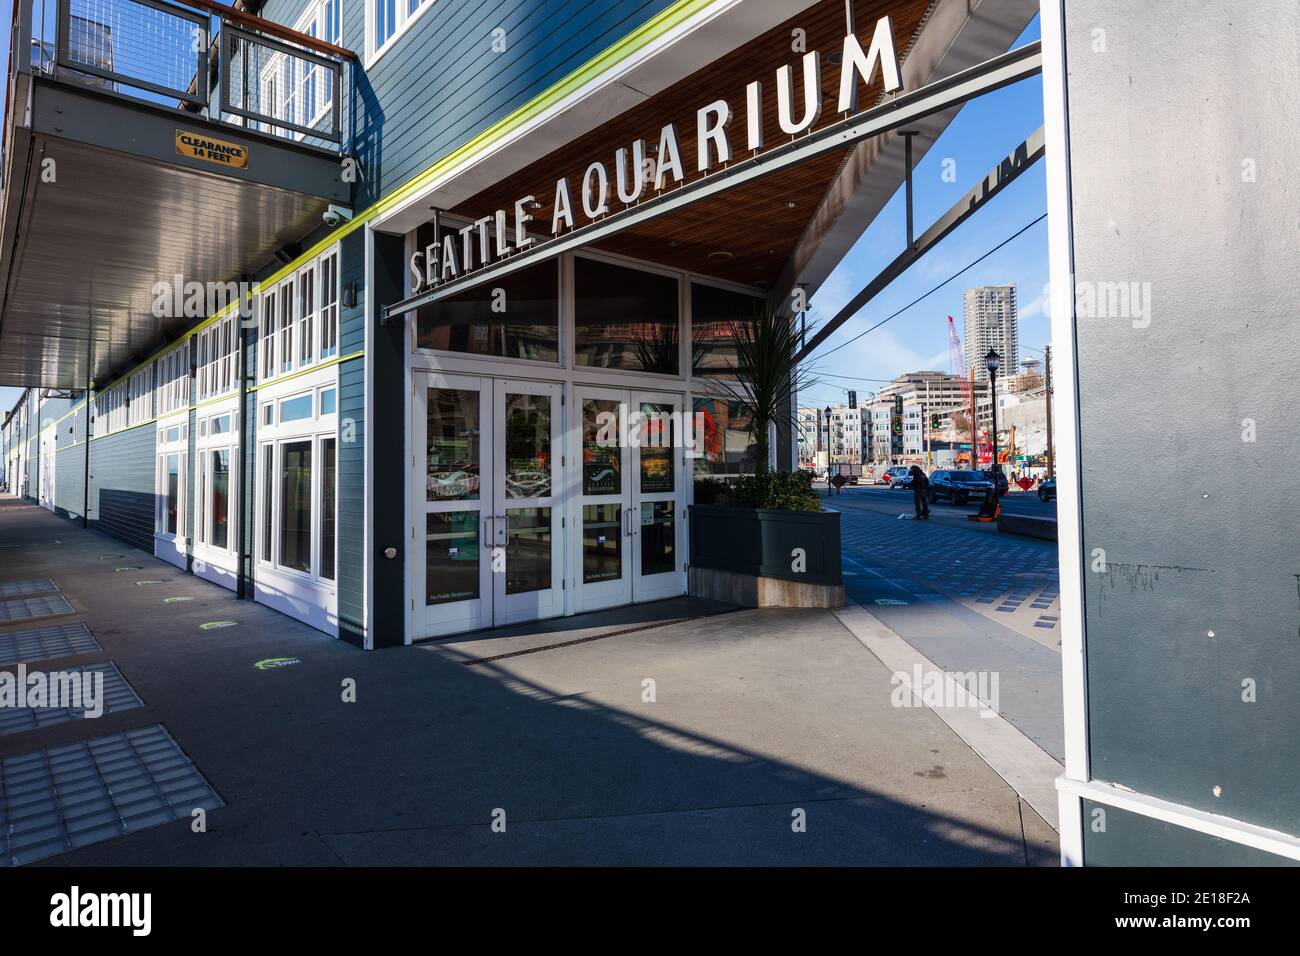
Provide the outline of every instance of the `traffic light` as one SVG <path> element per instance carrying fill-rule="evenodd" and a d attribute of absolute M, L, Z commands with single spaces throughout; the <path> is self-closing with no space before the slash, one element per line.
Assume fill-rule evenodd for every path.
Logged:
<path fill-rule="evenodd" d="M 940 428 L 940 423 L 941 417 L 939 413 L 932 413 L 930 419 L 930 427 L 932 431 L 938 431 Z"/>

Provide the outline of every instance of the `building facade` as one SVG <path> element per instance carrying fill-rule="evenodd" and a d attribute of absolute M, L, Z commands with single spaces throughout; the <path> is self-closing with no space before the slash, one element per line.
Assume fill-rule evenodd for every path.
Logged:
<path fill-rule="evenodd" d="M 1018 315 L 1015 284 L 1006 285 L 978 287 L 964 291 L 964 328 L 963 347 L 967 369 L 973 369 L 976 381 L 988 382 L 989 375 L 985 358 L 991 349 L 1000 355 L 1002 370 L 1016 370 L 1019 366 Z"/>
<path fill-rule="evenodd" d="M 5 183 L 39 176 L 38 155 L 55 160 L 69 185 L 36 202 L 5 191 L 0 380 L 30 387 L 6 428 L 6 481 L 26 497 L 365 649 L 685 593 L 686 521 L 694 476 L 753 472 L 752 428 L 729 376 L 737 327 L 761 309 L 784 309 L 795 285 L 814 291 L 901 182 L 901 141 L 838 146 L 709 200 L 714 169 L 762 164 L 790 127 L 817 139 L 844 115 L 777 99 L 775 78 L 826 75 L 849 111 L 867 109 L 895 85 L 913 90 L 1008 46 L 1034 13 L 1032 2 L 1001 0 L 1006 15 L 981 20 L 957 0 L 843 4 L 840 0 L 491 0 L 485 3 L 269 0 L 232 17 L 193 9 L 162 42 L 181 62 L 197 41 L 215 70 L 174 77 L 92 45 L 19 60 L 9 92 L 34 106 L 8 114 Z M 53 7 L 25 1 L 17 9 L 23 50 L 60 44 Z M 862 456 L 862 423 L 842 419 L 832 438 L 844 459 Z M 117 44 L 145 25 L 128 0 L 110 0 Z M 166 231 L 122 228 L 141 208 L 172 210 Z M 919 157 L 948 122 L 939 108 L 917 118 Z M 603 423 L 626 437 L 648 420 L 663 444 L 601 441 Z M 772 458 L 796 459 L 796 442 L 778 428 Z M 700 440 L 689 456 L 680 431 L 698 423 Z M 236 286 L 214 307 L 211 286 Z M 790 51 L 796 32 L 814 55 Z"/>

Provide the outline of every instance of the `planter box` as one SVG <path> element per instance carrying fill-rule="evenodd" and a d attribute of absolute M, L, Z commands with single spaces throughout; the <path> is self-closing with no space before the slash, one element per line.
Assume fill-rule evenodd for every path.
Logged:
<path fill-rule="evenodd" d="M 844 605 L 840 539 L 840 515 L 836 512 L 793 512 L 695 505 L 690 507 L 689 593 L 748 606 L 835 607 Z M 795 571 L 796 548 L 803 551 L 802 571 Z"/>

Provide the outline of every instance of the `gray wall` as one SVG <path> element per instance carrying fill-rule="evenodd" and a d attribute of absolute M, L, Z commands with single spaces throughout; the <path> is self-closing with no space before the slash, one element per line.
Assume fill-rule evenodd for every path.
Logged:
<path fill-rule="evenodd" d="M 1196 0 L 1173 5 L 1114 0 L 1071 0 L 1066 6 L 1070 157 L 1076 293 L 1105 292 L 1105 283 L 1135 283 L 1144 305 L 1119 315 L 1092 315 L 1076 297 L 1081 452 L 1085 635 L 1091 775 L 1171 801 L 1297 835 L 1300 831 L 1300 508 L 1293 488 L 1299 456 L 1300 326 L 1296 319 L 1300 192 L 1292 167 L 1300 148 L 1295 109 L 1300 80 L 1300 15 L 1295 4 L 1233 4 Z M 1137 822 L 1165 837 L 1109 843 L 1109 861 L 1158 864 L 1186 857 L 1189 837 L 1149 821 Z M 1107 570 L 1093 571 L 1094 549 L 1104 549 Z M 1243 681 L 1255 683 L 1256 703 L 1243 702 Z"/>

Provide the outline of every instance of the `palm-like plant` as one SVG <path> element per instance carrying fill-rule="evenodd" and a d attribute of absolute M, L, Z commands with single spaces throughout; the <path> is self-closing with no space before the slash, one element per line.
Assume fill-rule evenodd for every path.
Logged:
<path fill-rule="evenodd" d="M 793 321 L 769 309 L 757 313 L 752 321 L 733 322 L 736 354 L 736 362 L 730 367 L 736 376 L 735 390 L 738 398 L 750 409 L 756 457 L 755 469 L 757 474 L 767 474 L 769 455 L 769 425 L 790 426 L 794 420 L 793 395 L 813 384 L 813 380 L 801 369 L 792 366 L 800 348 L 800 338 Z"/>

